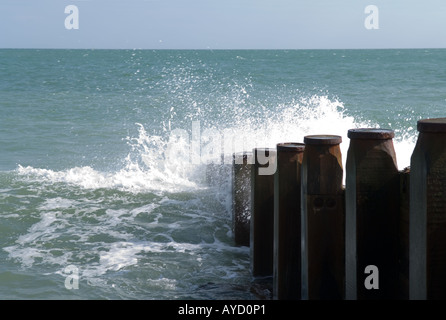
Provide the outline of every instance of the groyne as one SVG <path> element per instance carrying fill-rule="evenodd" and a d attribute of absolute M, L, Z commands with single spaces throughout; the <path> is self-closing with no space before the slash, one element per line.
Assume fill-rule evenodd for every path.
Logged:
<path fill-rule="evenodd" d="M 278 143 L 276 148 L 255 148 L 242 154 L 233 154 L 233 234 L 236 245 L 250 246 L 250 256 L 252 277 L 271 278 L 272 298 L 277 299 L 339 300 L 392 299 L 446 299 L 446 188 L 446 117 L 417 121 L 419 136 L 408 168 L 398 171 L 393 141 L 395 134 L 391 129 L 361 128 L 348 130 L 349 145 L 345 169 L 342 165 L 342 156 L 339 145 L 343 142 L 341 136 L 321 135 L 305 136 L 303 142 Z M 345 186 L 341 183 L 345 173 Z"/>

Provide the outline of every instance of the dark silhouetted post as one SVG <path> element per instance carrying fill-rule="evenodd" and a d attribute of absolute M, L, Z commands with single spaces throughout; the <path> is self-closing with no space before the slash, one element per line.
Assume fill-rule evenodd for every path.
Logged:
<path fill-rule="evenodd" d="M 246 246 L 250 246 L 250 227 L 251 205 L 251 176 L 252 152 L 244 152 L 240 153 L 235 153 L 233 159 L 233 186 L 232 190 L 233 194 L 233 206 L 232 227 L 234 239 L 236 245 Z"/>
<path fill-rule="evenodd" d="M 274 194 L 274 257 L 273 280 L 273 299 L 284 299 L 288 300 L 301 298 L 301 228 L 301 170 L 304 148 L 304 144 L 300 143 L 281 143 L 277 145 L 277 170 L 275 175 Z"/>
<path fill-rule="evenodd" d="M 399 241 L 398 255 L 399 261 L 398 265 L 399 271 L 399 299 L 406 300 L 409 298 L 409 222 L 410 200 L 410 167 L 408 167 L 399 172 L 400 178 L 400 211 L 398 235 Z"/>
<path fill-rule="evenodd" d="M 410 222 L 409 227 L 410 239 L 409 245 L 410 249 L 409 258 L 409 287 L 410 299 L 446 299 L 446 118 L 439 118 L 435 119 L 426 119 L 418 121 L 417 126 L 419 133 L 417 142 L 411 158 L 410 179 Z"/>
<path fill-rule="evenodd" d="M 342 157 L 339 144 L 343 141 L 340 136 L 326 135 L 316 135 L 304 137 L 305 148 L 302 166 L 302 183 L 301 187 L 302 219 L 302 299 L 344 299 L 345 295 L 345 229 L 344 192 L 342 186 L 343 171 L 342 162 Z"/>
<path fill-rule="evenodd" d="M 346 164 L 346 189 L 345 193 L 346 223 L 346 299 L 396 299 L 398 295 L 398 236 L 399 202 L 399 177 L 395 151 L 393 144 L 394 131 L 385 129 L 352 129 L 347 132 L 350 140 Z M 375 266 L 374 274 L 364 273 L 367 266 Z M 373 280 L 366 287 L 365 280 L 369 277 Z"/>
<path fill-rule="evenodd" d="M 254 277 L 272 276 L 273 272 L 273 245 L 274 223 L 274 176 L 276 169 L 276 150 L 273 148 L 253 148 L 254 163 L 251 167 L 251 207 L 250 232 L 250 247 L 251 269 Z"/>

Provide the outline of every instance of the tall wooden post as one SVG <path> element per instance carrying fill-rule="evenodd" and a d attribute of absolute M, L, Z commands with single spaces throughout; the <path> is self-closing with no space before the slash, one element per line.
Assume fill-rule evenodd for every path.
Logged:
<path fill-rule="evenodd" d="M 347 132 L 350 140 L 346 164 L 346 299 L 396 299 L 398 295 L 398 230 L 399 208 L 399 177 L 396 156 L 392 140 L 394 136 L 393 130 L 365 128 L 366 129 L 352 129 Z M 372 266 L 369 272 L 366 272 L 368 266 Z"/>
<path fill-rule="evenodd" d="M 275 175 L 274 192 L 274 257 L 273 280 L 273 299 L 284 299 L 288 300 L 301 298 L 301 208 L 301 170 L 304 148 L 304 144 L 300 143 L 281 143 L 276 146 L 277 152 L 277 170 Z"/>
<path fill-rule="evenodd" d="M 409 299 L 446 299 L 446 118 L 437 118 L 435 119 L 426 119 L 418 121 L 417 127 L 419 134 L 417 142 L 411 158 L 410 180 L 409 247 Z"/>
<path fill-rule="evenodd" d="M 233 202 L 232 225 L 233 234 L 236 245 L 249 246 L 250 238 L 250 228 L 251 206 L 251 176 L 252 152 L 244 152 L 240 153 L 235 153 L 233 157 L 233 180 L 232 178 L 233 186 L 232 190 L 233 196 Z"/>
<path fill-rule="evenodd" d="M 302 218 L 302 299 L 344 299 L 345 295 L 345 228 L 344 195 L 342 184 L 343 171 L 341 151 L 339 145 L 342 141 L 341 136 L 325 135 L 314 135 L 304 137 L 305 148 L 302 166 L 301 196 Z"/>
<path fill-rule="evenodd" d="M 274 176 L 276 169 L 276 150 L 273 148 L 253 148 L 254 163 L 251 167 L 251 208 L 250 231 L 250 253 L 252 276 L 257 277 L 272 276 L 273 272 L 273 251 L 274 219 Z"/>

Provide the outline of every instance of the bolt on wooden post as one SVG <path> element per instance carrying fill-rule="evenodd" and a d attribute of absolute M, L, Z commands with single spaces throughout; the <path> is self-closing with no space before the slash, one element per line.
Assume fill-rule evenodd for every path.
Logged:
<path fill-rule="evenodd" d="M 346 217 L 346 299 L 395 299 L 398 295 L 398 229 L 399 207 L 399 177 L 395 151 L 393 144 L 394 131 L 386 129 L 352 129 L 347 132 L 350 140 L 346 164 L 346 188 L 345 195 Z M 376 266 L 379 273 L 379 280 L 374 289 L 369 289 L 363 284 L 366 277 L 364 272 L 369 265 Z"/>
<path fill-rule="evenodd" d="M 419 133 L 416 145 L 411 158 L 410 177 L 409 249 L 409 299 L 446 299 L 446 118 L 436 118 L 434 119 L 425 119 L 418 121 L 417 126 Z"/>
<path fill-rule="evenodd" d="M 273 299 L 301 299 L 301 253 L 300 246 L 301 240 L 300 236 L 301 224 L 300 206 L 301 190 L 301 169 L 305 144 L 300 143 L 281 143 L 276 146 L 277 154 L 277 170 L 275 174 L 274 191 L 274 255 L 273 278 Z"/>
<path fill-rule="evenodd" d="M 340 136 L 328 135 L 313 135 L 304 137 L 305 148 L 302 165 L 301 195 L 302 241 L 302 299 L 344 299 L 345 295 L 345 231 L 344 192 L 342 186 L 343 171 L 342 162 L 342 157 L 339 144 L 343 141 Z"/>
<path fill-rule="evenodd" d="M 232 178 L 233 186 L 232 190 L 233 196 L 232 228 L 234 240 L 236 245 L 246 246 L 250 246 L 250 231 L 251 201 L 251 176 L 252 152 L 242 152 L 233 154 L 233 180 Z"/>
<path fill-rule="evenodd" d="M 253 148 L 253 164 L 251 167 L 251 208 L 250 231 L 250 255 L 252 276 L 257 277 L 272 276 L 273 272 L 273 257 L 274 213 L 274 176 L 276 169 L 276 150 L 273 148 Z"/>

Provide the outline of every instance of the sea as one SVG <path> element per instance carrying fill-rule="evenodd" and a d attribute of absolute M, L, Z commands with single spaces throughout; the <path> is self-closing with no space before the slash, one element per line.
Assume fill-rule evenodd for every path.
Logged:
<path fill-rule="evenodd" d="M 256 147 L 273 147 L 282 142 L 302 142 L 305 135 L 330 134 L 342 136 L 341 148 L 344 166 L 349 145 L 348 130 L 355 128 L 381 128 L 395 130 L 394 144 L 399 170 L 407 167 L 417 139 L 417 120 L 446 116 L 446 49 L 326 50 L 108 50 L 0 49 L 0 300 L 97 300 L 255 300 L 268 298 L 268 288 L 258 284 L 251 274 L 249 248 L 234 244 L 232 229 L 232 190 L 231 159 L 233 152 L 249 151 Z"/>

